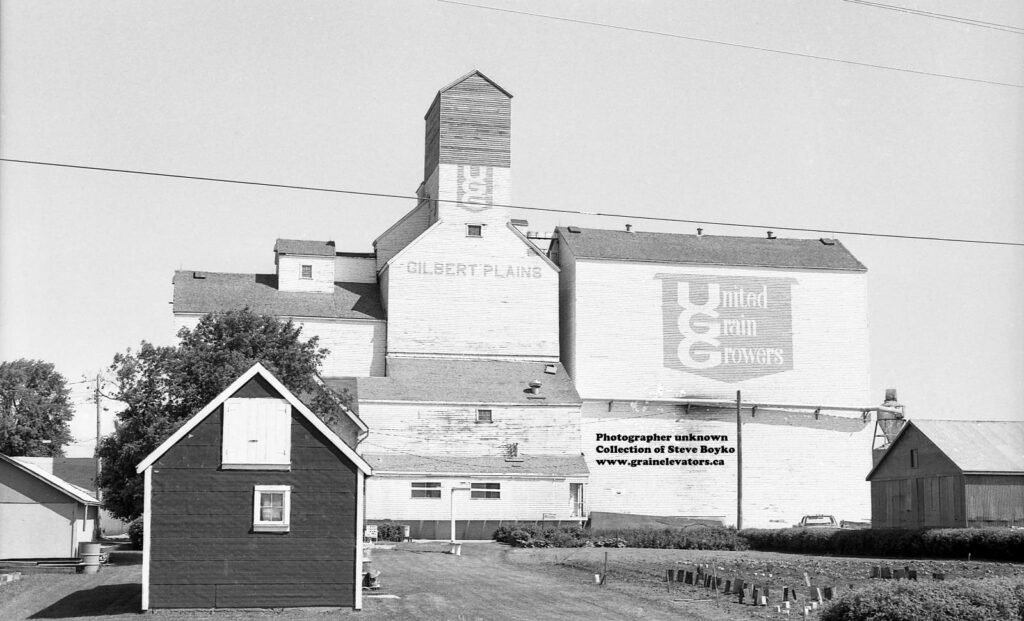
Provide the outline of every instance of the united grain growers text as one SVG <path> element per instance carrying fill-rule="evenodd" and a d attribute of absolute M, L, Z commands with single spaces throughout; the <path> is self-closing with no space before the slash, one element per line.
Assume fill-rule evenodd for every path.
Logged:
<path fill-rule="evenodd" d="M 631 467 L 644 466 L 725 466 L 725 461 L 721 456 L 735 453 L 735 448 L 724 444 L 730 441 L 728 435 L 700 434 L 656 434 L 634 435 L 597 433 L 595 438 L 597 443 L 596 452 L 600 455 L 646 455 L 650 457 L 627 459 L 595 459 L 598 466 L 627 466 Z M 688 457 L 679 459 L 666 457 L 663 455 L 698 455 L 698 458 Z"/>

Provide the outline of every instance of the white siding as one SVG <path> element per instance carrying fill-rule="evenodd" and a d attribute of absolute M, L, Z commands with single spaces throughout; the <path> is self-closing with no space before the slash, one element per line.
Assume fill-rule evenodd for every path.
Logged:
<path fill-rule="evenodd" d="M 321 369 L 321 375 L 328 377 L 364 377 L 385 375 L 385 353 L 387 326 L 385 321 L 352 320 L 336 319 L 294 319 L 295 324 L 302 327 L 302 339 L 318 336 L 320 346 L 331 350 Z M 176 330 L 185 327 L 192 329 L 197 325 L 200 316 L 192 314 L 175 314 Z"/>
<path fill-rule="evenodd" d="M 745 400 L 863 406 L 869 400 L 868 332 L 864 273 L 803 270 L 751 269 L 579 260 L 575 266 L 574 306 L 563 307 L 563 313 L 574 313 L 575 345 L 565 349 L 573 358 L 567 362 L 582 398 L 650 399 L 680 397 L 733 398 L 737 389 L 741 389 Z M 663 286 L 673 285 L 672 278 L 685 276 L 708 279 L 785 282 L 791 293 L 791 311 L 774 309 L 760 328 L 770 329 L 769 321 L 778 321 L 780 331 L 789 331 L 787 315 L 791 315 L 791 344 L 782 349 L 791 370 L 733 381 L 723 376 L 715 378 L 666 366 L 666 330 L 675 329 L 678 312 L 663 311 Z"/>
<path fill-rule="evenodd" d="M 670 515 L 719 518 L 730 524 L 736 524 L 737 461 L 735 452 L 716 456 L 700 452 L 693 454 L 614 454 L 597 452 L 597 446 L 630 446 L 629 442 L 597 441 L 597 435 L 660 435 L 674 438 L 668 442 L 636 442 L 632 446 L 643 447 L 671 446 L 736 448 L 736 412 L 727 410 L 684 413 L 683 407 L 634 402 L 615 402 L 610 413 L 607 402 L 584 402 L 582 423 L 584 451 L 590 472 L 589 509 L 633 514 Z M 823 413 L 817 421 L 812 413 L 783 413 L 758 410 L 754 417 L 744 409 L 742 430 L 744 527 L 789 527 L 805 514 L 822 513 L 835 515 L 837 519 L 863 520 L 870 517 L 870 486 L 864 479 L 871 466 L 872 419 L 864 422 L 859 414 L 836 416 Z M 598 465 L 597 459 L 643 460 L 648 459 L 721 459 L 725 465 L 713 466 L 668 465 Z M 675 441 L 675 435 L 726 435 L 727 441 Z"/>
<path fill-rule="evenodd" d="M 533 250 L 509 228 L 504 220 L 488 222 L 490 215 L 485 211 L 462 220 L 447 222 L 443 221 L 399 256 L 388 269 L 388 351 L 390 355 L 453 355 L 555 361 L 558 355 L 558 274 L 555 268 Z M 466 223 L 485 223 L 482 238 L 466 237 Z"/>
<path fill-rule="evenodd" d="M 439 404 L 405 404 L 360 402 L 359 416 L 370 429 L 369 435 L 360 445 L 360 452 L 375 453 L 394 451 L 405 454 L 438 455 L 442 456 L 503 455 L 506 443 L 518 443 L 519 455 L 579 455 L 580 408 L 575 406 L 521 407 L 512 406 Z M 476 423 L 477 408 L 492 410 L 492 423 Z"/>
<path fill-rule="evenodd" d="M 430 203 L 425 200 L 379 237 L 374 243 L 376 254 L 376 270 L 380 271 L 389 260 L 425 231 L 429 227 Z"/>
<path fill-rule="evenodd" d="M 488 166 L 472 166 L 460 164 L 440 164 L 437 173 L 428 182 L 428 187 L 433 187 L 436 178 L 436 189 L 433 198 L 442 199 L 437 205 L 438 217 L 442 220 L 460 219 L 483 213 L 484 220 L 498 223 L 508 222 L 508 210 L 501 206 L 511 204 L 511 168 Z M 484 208 L 484 204 L 498 206 Z"/>
<path fill-rule="evenodd" d="M 301 292 L 314 292 L 333 293 L 335 278 L 334 274 L 335 262 L 333 257 L 318 257 L 291 255 L 279 255 L 277 268 L 278 278 L 278 287 L 280 291 Z M 312 278 L 306 279 L 301 277 L 303 264 L 311 266 Z"/>
<path fill-rule="evenodd" d="M 339 256 L 335 258 L 334 275 L 334 281 L 339 282 L 372 283 L 377 283 L 376 272 L 376 259 L 372 257 L 353 257 Z"/>
<path fill-rule="evenodd" d="M 433 476 L 417 477 L 375 476 L 366 479 L 366 507 L 367 519 L 418 520 L 450 520 L 452 487 L 468 487 L 471 482 L 499 483 L 501 487 L 501 499 L 471 499 L 469 491 L 455 491 L 455 512 L 457 520 L 515 520 L 572 519 L 569 488 L 570 482 L 579 480 L 562 478 L 536 479 L 483 477 L 467 477 L 449 478 Z M 413 482 L 441 481 L 441 498 L 411 498 L 411 483 Z"/>

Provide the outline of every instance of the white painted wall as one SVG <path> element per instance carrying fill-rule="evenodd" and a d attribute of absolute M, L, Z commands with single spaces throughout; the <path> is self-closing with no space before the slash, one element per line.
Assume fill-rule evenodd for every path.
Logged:
<path fill-rule="evenodd" d="M 729 524 L 736 524 L 737 454 L 625 454 L 597 453 L 597 446 L 631 446 L 625 441 L 599 441 L 596 434 L 673 436 L 671 442 L 636 442 L 631 445 L 639 447 L 675 446 L 736 448 L 736 412 L 726 410 L 685 413 L 682 407 L 639 402 L 615 402 L 610 413 L 607 401 L 584 402 L 582 426 L 583 447 L 590 471 L 589 502 L 590 510 L 653 515 L 673 515 L 720 518 Z M 804 514 L 820 513 L 833 514 L 837 519 L 860 520 L 870 518 L 870 486 L 864 479 L 871 466 L 871 445 L 874 427 L 873 419 L 864 422 L 858 413 L 840 416 L 824 412 L 816 422 L 812 413 L 782 413 L 759 410 L 753 418 L 745 408 L 742 429 L 744 518 L 743 527 L 792 527 Z M 617 465 L 597 464 L 598 459 L 642 460 L 647 459 L 722 459 L 722 466 L 646 465 Z M 727 441 L 675 441 L 675 435 L 726 435 Z"/>
<path fill-rule="evenodd" d="M 332 319 L 293 319 L 294 323 L 302 329 L 302 338 L 307 339 L 313 336 L 319 336 L 319 346 L 329 348 L 330 352 L 324 363 L 320 374 L 326 377 L 364 377 L 385 375 L 385 351 L 387 335 L 387 325 L 385 321 Z M 193 314 L 175 314 L 176 330 L 185 327 L 192 329 L 198 324 L 200 316 Z"/>
<path fill-rule="evenodd" d="M 374 243 L 376 254 L 376 270 L 380 271 L 390 259 L 425 231 L 431 223 L 429 218 L 431 209 L 430 202 L 423 201 L 379 237 Z"/>
<path fill-rule="evenodd" d="M 335 258 L 334 273 L 334 281 L 339 282 L 370 283 L 377 283 L 376 272 L 376 259 L 372 257 L 356 257 L 338 256 Z"/>
<path fill-rule="evenodd" d="M 563 305 L 563 324 L 575 325 L 575 342 L 562 349 L 571 359 L 565 361 L 583 398 L 645 399 L 679 397 L 734 398 L 736 389 L 741 389 L 745 400 L 843 405 L 864 405 L 870 401 L 866 281 L 864 273 L 809 270 L 749 269 L 712 266 L 692 266 L 610 261 L 579 260 L 575 266 L 573 291 L 562 291 L 562 299 L 572 298 L 574 305 Z M 667 278 L 684 275 L 720 279 L 791 279 L 792 370 L 738 381 L 726 381 L 666 367 L 664 354 L 665 328 L 676 328 L 678 313 L 663 314 L 663 284 Z"/>
<path fill-rule="evenodd" d="M 388 351 L 390 355 L 450 355 L 554 361 L 558 356 L 558 271 L 508 227 L 506 219 L 490 220 L 494 214 L 484 210 L 457 220 L 442 221 L 395 258 L 387 271 Z M 467 223 L 484 223 L 482 238 L 467 237 Z"/>
<path fill-rule="evenodd" d="M 442 456 L 503 455 L 506 443 L 518 443 L 519 455 L 579 455 L 580 408 L 576 406 L 521 407 L 511 406 L 444 404 L 414 404 L 380 403 L 361 401 L 359 415 L 371 430 L 360 446 L 360 453 L 380 453 L 396 451 L 400 454 L 438 455 Z M 476 423 L 477 408 L 491 409 L 493 423 Z"/>
<path fill-rule="evenodd" d="M 571 519 L 572 510 L 568 484 L 581 481 L 574 479 L 473 478 L 469 477 L 450 478 L 433 476 L 424 477 L 375 476 L 367 478 L 366 508 L 367 519 L 418 520 L 450 520 L 451 487 L 467 487 L 470 482 L 501 483 L 501 499 L 470 499 L 470 491 L 455 491 L 455 511 L 457 520 L 516 520 Z M 440 481 L 442 489 L 441 498 L 411 498 L 411 485 L 413 481 Z"/>
<path fill-rule="evenodd" d="M 335 277 L 334 273 L 335 265 L 334 257 L 330 257 L 291 255 L 279 255 L 277 259 L 278 289 L 282 291 L 297 292 L 312 292 L 333 293 Z M 304 280 L 301 276 L 301 265 L 310 265 L 312 269 L 312 278 Z"/>

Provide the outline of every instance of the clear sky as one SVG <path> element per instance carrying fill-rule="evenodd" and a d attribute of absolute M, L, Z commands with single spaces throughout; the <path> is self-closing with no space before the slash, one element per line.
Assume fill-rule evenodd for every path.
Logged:
<path fill-rule="evenodd" d="M 475 67 L 512 92 L 513 203 L 529 206 L 632 214 L 625 219 L 523 212 L 535 231 L 559 224 L 693 233 L 696 225 L 639 220 L 649 216 L 771 225 L 780 236 L 821 236 L 783 231 L 789 227 L 1024 242 L 1024 88 L 903 72 L 485 10 L 427 0 L 400 2 L 207 2 L 3 0 L 0 4 L 0 156 L 5 158 L 412 195 L 423 176 L 423 116 L 437 90 Z M 341 250 L 369 252 L 372 240 L 414 205 L 409 201 L 4 163 L 0 165 L 0 360 L 27 357 L 51 361 L 72 381 L 106 368 L 115 353 L 145 340 L 172 344 L 171 278 L 175 269 L 271 273 L 275 238 L 334 239 Z M 837 235 L 868 268 L 873 396 L 895 386 L 910 415 L 921 418 L 1024 419 L 1024 248 Z M 1024 35 L 839 0 L 744 0 L 640 2 L 489 2 L 494 6 L 924 72 L 1024 85 Z M 1024 28 L 1024 4 L 1017 0 L 900 0 L 900 6 Z M 89 454 L 95 422 L 84 383 L 73 394 L 82 406 L 70 454 Z M 763 235 L 763 230 L 704 225 L 705 233 Z"/>

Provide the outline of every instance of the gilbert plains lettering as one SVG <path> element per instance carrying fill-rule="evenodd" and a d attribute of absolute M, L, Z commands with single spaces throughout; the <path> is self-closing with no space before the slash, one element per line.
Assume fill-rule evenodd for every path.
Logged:
<path fill-rule="evenodd" d="M 654 276 L 662 282 L 663 352 L 665 367 L 726 382 L 737 382 L 793 369 L 793 349 L 791 289 L 796 279 L 786 278 L 720 276 L 662 273 Z"/>
<path fill-rule="evenodd" d="M 509 265 L 478 263 L 438 262 L 409 262 L 406 266 L 408 273 L 432 276 L 440 276 L 478 278 L 542 278 L 542 269 L 537 266 Z"/>

